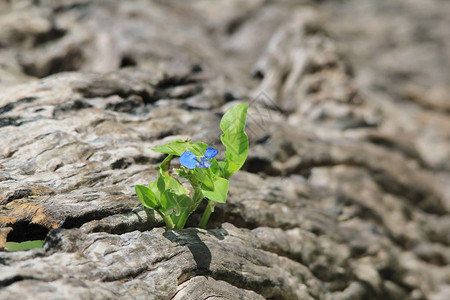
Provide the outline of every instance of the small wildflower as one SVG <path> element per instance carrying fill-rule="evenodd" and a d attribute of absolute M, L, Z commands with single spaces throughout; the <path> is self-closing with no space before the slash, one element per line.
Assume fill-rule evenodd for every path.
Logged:
<path fill-rule="evenodd" d="M 211 166 L 213 164 L 209 161 L 211 160 L 206 159 L 206 157 L 201 157 L 200 161 L 197 166 L 201 168 L 207 168 Z"/>
<path fill-rule="evenodd" d="M 135 185 L 135 193 L 144 206 L 157 212 L 163 219 L 168 229 L 183 229 L 189 216 L 193 213 L 206 198 L 208 202 L 199 223 L 199 228 L 205 228 L 214 209 L 215 203 L 226 203 L 229 187 L 229 178 L 243 166 L 248 154 L 248 139 L 245 129 L 245 122 L 247 117 L 248 103 L 244 103 L 233 107 L 224 114 L 219 124 L 222 130 L 221 141 L 226 150 L 225 160 L 216 161 L 218 150 L 201 143 L 192 143 L 189 139 L 173 141 L 167 144 L 154 147 L 154 151 L 168 154 L 157 169 L 160 176 L 148 185 Z M 178 157 L 182 169 L 170 170 L 170 163 L 174 156 Z M 205 149 L 204 153 L 199 152 L 198 148 Z M 181 178 L 185 179 L 189 182 L 179 182 Z M 192 189 L 186 188 L 187 183 L 191 185 Z M 184 151 L 189 149 L 194 151 Z"/>
<path fill-rule="evenodd" d="M 186 151 L 184 152 L 183 152 L 179 159 L 180 163 L 184 166 L 189 169 L 195 169 L 195 168 L 197 164 L 196 156 L 190 151 Z"/>
<path fill-rule="evenodd" d="M 205 151 L 204 156 L 205 158 L 210 159 L 214 158 L 218 153 L 218 150 L 215 149 L 211 147 L 208 147 Z"/>
<path fill-rule="evenodd" d="M 198 159 L 197 158 L 191 151 L 187 151 L 183 152 L 179 159 L 180 163 L 185 167 L 189 169 L 195 169 L 195 167 L 204 168 L 209 168 L 212 164 L 211 159 L 213 159 L 217 154 L 218 152 L 219 151 L 211 147 L 208 147 L 205 151 L 204 155 Z"/>

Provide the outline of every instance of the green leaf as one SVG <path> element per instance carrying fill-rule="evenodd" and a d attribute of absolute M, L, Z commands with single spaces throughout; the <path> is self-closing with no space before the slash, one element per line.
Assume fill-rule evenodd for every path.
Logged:
<path fill-rule="evenodd" d="M 183 212 L 187 210 L 191 204 L 191 199 L 187 196 L 183 194 L 178 194 L 176 193 L 172 190 L 168 190 L 164 193 L 166 194 L 167 202 L 167 210 L 173 210 L 173 213 L 171 217 L 175 224 L 177 221 L 177 219 L 173 217 L 173 214 L 176 216 L 178 216 Z"/>
<path fill-rule="evenodd" d="M 222 167 L 219 165 L 222 163 L 226 163 L 222 161 L 217 161 L 214 157 L 211 161 L 212 164 L 210 168 L 208 168 L 213 175 L 214 177 L 221 176 L 223 177 Z"/>
<path fill-rule="evenodd" d="M 217 161 L 218 168 L 220 169 L 221 174 L 224 174 L 225 173 L 226 163 L 225 161 Z M 221 176 L 224 177 L 226 176 Z"/>
<path fill-rule="evenodd" d="M 147 187 L 142 185 L 135 185 L 135 190 L 138 197 L 144 206 L 153 209 L 155 209 L 159 207 L 159 205 L 155 195 L 150 188 Z"/>
<path fill-rule="evenodd" d="M 166 203 L 164 210 L 165 214 L 169 215 L 174 224 L 178 224 L 179 219 L 182 218 L 183 213 L 188 212 L 192 206 L 192 202 L 191 198 L 187 196 L 188 191 L 176 178 L 172 177 L 169 173 L 164 171 L 160 168 L 160 178 L 164 183 L 164 187 L 165 189 L 162 193 L 160 197 L 165 199 Z"/>
<path fill-rule="evenodd" d="M 33 240 L 29 241 L 25 241 L 20 243 L 14 242 L 6 242 L 4 248 L 8 251 L 22 251 L 37 248 L 42 248 L 44 241 L 45 240 Z"/>
<path fill-rule="evenodd" d="M 155 180 L 151 182 L 150 182 L 148 186 L 152 191 L 154 194 L 157 200 L 157 202 L 159 202 L 160 196 L 160 194 L 157 183 L 158 181 L 159 180 Z"/>
<path fill-rule="evenodd" d="M 173 177 L 167 172 L 160 169 L 160 176 L 158 180 L 161 183 L 158 183 L 158 188 L 161 193 L 161 197 L 166 201 L 164 208 L 167 211 L 174 208 L 177 215 L 184 210 L 188 208 L 191 202 L 189 197 L 187 195 L 188 191 L 177 179 Z"/>
<path fill-rule="evenodd" d="M 152 149 L 154 151 L 165 153 L 170 155 L 181 156 L 182 153 L 186 151 L 190 151 L 196 155 L 197 156 L 203 155 L 205 151 L 208 147 L 208 145 L 204 143 L 195 143 L 189 142 L 182 140 L 176 140 L 176 141 L 168 143 L 163 145 L 157 146 Z"/>
<path fill-rule="evenodd" d="M 193 188 L 199 188 L 199 187 L 201 184 L 201 182 L 198 177 L 194 174 L 193 170 L 186 171 L 182 169 L 177 169 L 175 171 L 177 175 L 188 180 L 192 187 Z"/>
<path fill-rule="evenodd" d="M 170 181 L 166 179 L 166 176 L 170 177 L 169 175 L 165 175 L 164 171 L 160 170 L 160 175 L 157 180 L 150 182 L 148 186 L 148 190 L 152 191 L 154 195 L 155 200 L 157 204 L 157 208 L 161 208 L 162 210 L 160 211 L 164 212 L 167 208 L 168 203 L 167 202 L 167 196 L 164 192 L 172 187 L 171 186 Z"/>
<path fill-rule="evenodd" d="M 216 177 L 214 181 L 214 190 L 212 191 L 208 190 L 204 190 L 202 189 L 204 196 L 208 198 L 212 201 L 221 203 L 225 203 L 227 198 L 228 191 L 229 185 L 229 181 L 226 179 L 220 177 Z"/>
<path fill-rule="evenodd" d="M 170 175 L 166 172 L 160 172 L 160 179 L 161 177 L 164 183 L 164 186 L 166 190 L 172 189 L 177 194 L 182 194 L 186 195 L 188 191 L 187 190 L 178 180 Z"/>
<path fill-rule="evenodd" d="M 157 191 L 158 198 L 160 205 L 163 209 L 164 211 L 167 207 L 167 201 L 166 196 L 164 193 L 166 189 L 165 181 L 163 177 L 161 175 L 156 181 L 155 183 Z M 164 173 L 160 171 L 160 175 L 162 173 Z"/>
<path fill-rule="evenodd" d="M 169 154 L 161 163 L 157 168 L 156 166 L 156 170 L 162 169 L 161 170 L 165 171 L 169 170 L 170 164 L 170 162 L 173 157 L 173 155 Z"/>
<path fill-rule="evenodd" d="M 214 190 L 214 177 L 215 177 L 208 168 L 196 168 L 194 171 L 194 175 L 198 181 L 199 182 L 201 183 L 202 189 L 213 190 Z"/>
<path fill-rule="evenodd" d="M 226 147 L 225 158 L 225 166 L 223 167 L 224 177 L 229 178 L 230 176 L 241 168 L 247 158 L 249 145 L 247 135 L 245 131 L 245 126 L 248 107 L 248 103 L 244 103 L 233 107 L 226 112 L 222 118 L 220 123 L 220 127 L 224 133 L 221 136 L 222 144 Z"/>

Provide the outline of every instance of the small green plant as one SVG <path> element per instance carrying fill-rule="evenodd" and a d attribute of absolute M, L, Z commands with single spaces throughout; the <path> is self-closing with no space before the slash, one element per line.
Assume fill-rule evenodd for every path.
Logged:
<path fill-rule="evenodd" d="M 221 141 L 225 148 L 225 161 L 216 161 L 217 150 L 204 143 L 185 140 L 179 140 L 153 148 L 153 150 L 164 153 L 168 155 L 156 169 L 159 174 L 158 178 L 147 186 L 136 185 L 135 190 L 139 199 L 146 208 L 154 210 L 163 218 L 167 227 L 171 229 L 175 228 L 180 229 L 184 228 L 188 217 L 197 209 L 202 200 L 206 198 L 208 202 L 199 224 L 199 228 L 205 228 L 216 203 L 225 203 L 227 198 L 230 177 L 243 166 L 248 154 L 249 143 L 245 128 L 248 104 L 244 103 L 233 107 L 227 111 L 221 119 L 220 126 L 222 130 Z M 171 160 L 175 157 L 179 157 L 181 168 L 171 170 L 170 166 Z M 186 179 L 192 189 L 188 189 L 179 181 L 180 177 Z"/>

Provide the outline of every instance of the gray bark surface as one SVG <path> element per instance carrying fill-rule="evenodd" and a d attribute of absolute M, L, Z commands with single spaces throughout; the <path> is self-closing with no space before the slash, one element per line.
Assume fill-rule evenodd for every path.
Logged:
<path fill-rule="evenodd" d="M 0 242 L 45 239 L 44 248 L 20 252 L 0 251 L 0 299 L 424 299 L 445 300 L 450 296 L 450 78 L 448 30 L 450 7 L 445 1 L 432 0 L 426 5 L 418 1 L 273 1 L 251 0 L 196 1 L 45 0 L 0 2 Z M 197 229 L 200 213 L 192 215 L 185 230 L 166 230 L 160 216 L 144 210 L 134 192 L 134 184 L 147 184 L 158 176 L 154 169 L 165 156 L 151 150 L 154 146 L 178 139 L 190 138 L 217 147 L 221 156 L 219 118 L 228 108 L 243 101 L 250 102 L 247 133 L 250 139 L 250 153 L 244 168 L 231 179 L 227 203 L 216 207 L 207 230 Z"/>

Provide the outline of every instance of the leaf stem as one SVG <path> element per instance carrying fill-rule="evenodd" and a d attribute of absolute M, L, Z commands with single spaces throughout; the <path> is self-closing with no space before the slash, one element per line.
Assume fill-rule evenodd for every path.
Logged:
<path fill-rule="evenodd" d="M 177 223 L 176 226 L 177 229 L 183 229 L 188 218 L 191 212 L 188 210 L 184 210 L 186 211 L 182 212 L 180 218 Z"/>
<path fill-rule="evenodd" d="M 214 209 L 214 202 L 209 200 L 208 199 L 208 203 L 203 214 L 200 222 L 199 227 L 203 229 L 206 229 L 206 226 L 209 220 L 210 216 Z"/>
<path fill-rule="evenodd" d="M 170 229 L 174 229 L 175 227 L 175 225 L 169 215 L 164 214 L 164 213 L 159 210 L 157 210 L 158 214 L 162 217 L 165 222 L 167 228 Z"/>

